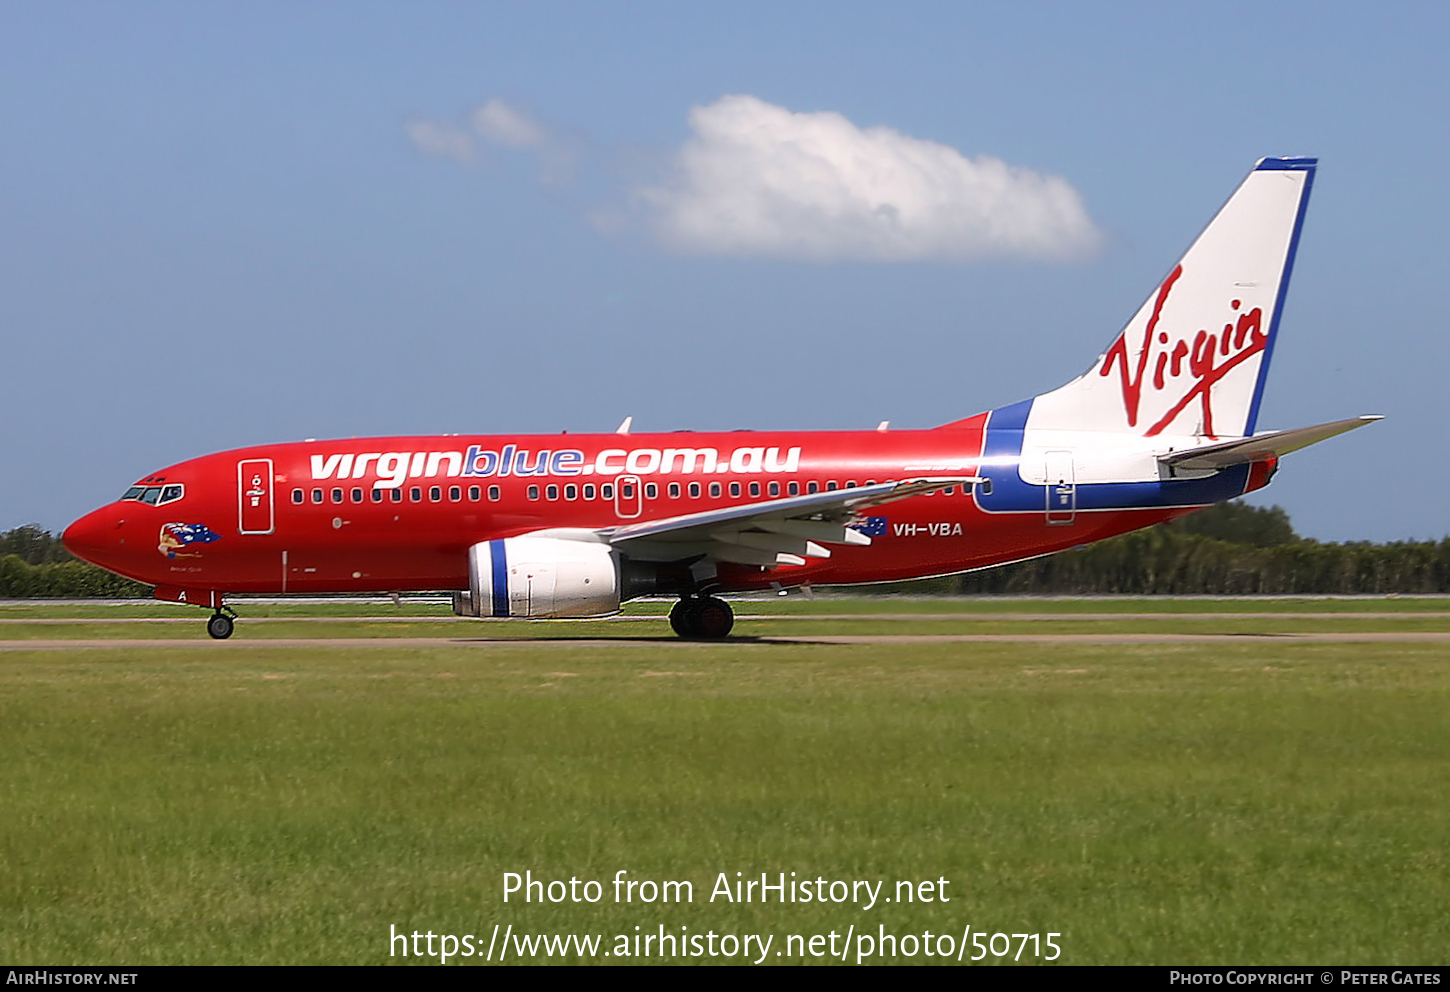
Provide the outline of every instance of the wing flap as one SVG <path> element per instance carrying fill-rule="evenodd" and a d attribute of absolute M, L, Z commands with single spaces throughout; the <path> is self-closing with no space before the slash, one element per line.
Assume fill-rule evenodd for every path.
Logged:
<path fill-rule="evenodd" d="M 703 556 L 719 561 L 770 567 L 783 564 L 802 565 L 810 558 L 830 557 L 829 544 L 869 545 L 872 539 L 849 526 L 866 509 L 959 485 L 968 485 L 983 481 L 976 475 L 911 479 L 764 501 L 627 525 L 601 532 L 601 537 L 625 553 L 644 560 L 674 561 Z"/>

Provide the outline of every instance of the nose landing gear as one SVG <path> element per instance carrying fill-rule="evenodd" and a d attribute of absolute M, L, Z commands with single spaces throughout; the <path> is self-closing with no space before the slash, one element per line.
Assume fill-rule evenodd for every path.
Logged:
<path fill-rule="evenodd" d="M 670 612 L 670 624 L 675 633 L 682 638 L 693 640 L 707 640 L 722 639 L 728 635 L 733 626 L 733 613 L 728 603 L 716 597 L 687 597 L 677 602 Z"/>
<path fill-rule="evenodd" d="M 233 634 L 235 613 L 229 607 L 220 606 L 207 622 L 207 633 L 214 639 L 223 640 L 228 638 Z"/>

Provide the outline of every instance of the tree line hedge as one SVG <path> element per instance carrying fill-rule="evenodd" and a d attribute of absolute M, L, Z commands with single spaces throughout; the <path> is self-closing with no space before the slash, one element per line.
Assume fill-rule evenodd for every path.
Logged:
<path fill-rule="evenodd" d="M 151 587 L 116 575 L 74 557 L 65 550 L 59 537 L 35 525 L 25 525 L 0 534 L 0 598 L 122 598 L 151 596 Z"/>
<path fill-rule="evenodd" d="M 147 597 L 151 596 L 151 587 L 119 576 L 82 561 L 51 562 L 33 565 L 12 554 L 0 558 L 0 597 L 29 599 L 46 598 L 114 598 Z"/>
<path fill-rule="evenodd" d="M 961 593 L 1182 595 L 1187 594 L 1349 594 L 1450 593 L 1450 539 L 1434 542 L 1356 543 L 1336 544 L 1305 540 L 1265 547 L 1236 543 L 1159 526 L 1108 540 L 1086 548 L 956 577 L 953 591 Z"/>

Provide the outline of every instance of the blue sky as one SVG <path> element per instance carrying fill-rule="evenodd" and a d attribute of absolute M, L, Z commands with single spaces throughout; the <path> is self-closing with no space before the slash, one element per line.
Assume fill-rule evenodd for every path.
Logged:
<path fill-rule="evenodd" d="M 1388 420 L 1289 457 L 1260 502 L 1285 505 L 1301 533 L 1327 540 L 1439 538 L 1450 532 L 1443 396 L 1449 361 L 1444 113 L 1450 9 L 1438 4 L 732 4 L 7 4 L 0 45 L 0 529 L 34 521 L 56 531 L 154 468 L 217 449 L 299 438 L 393 433 L 611 430 L 628 414 L 639 429 L 927 427 L 1038 394 L 1084 371 L 1260 156 L 1316 154 L 1321 161 L 1259 427 L 1293 427 L 1370 412 Z M 761 114 L 777 111 L 935 156 L 947 172 L 987 157 L 1071 191 L 1081 216 L 1064 207 L 1039 233 L 1067 249 L 985 246 L 959 225 L 905 246 L 854 245 L 849 231 L 823 227 L 809 249 L 781 241 L 786 224 L 727 243 L 674 230 L 683 156 L 709 120 L 731 107 Z M 449 156 L 427 137 L 466 137 Z"/>

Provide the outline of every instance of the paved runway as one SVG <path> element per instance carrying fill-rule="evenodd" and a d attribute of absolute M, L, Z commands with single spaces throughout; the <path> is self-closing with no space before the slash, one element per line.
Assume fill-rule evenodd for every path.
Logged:
<path fill-rule="evenodd" d="M 372 649 L 410 647 L 468 647 L 491 648 L 515 646 L 600 647 L 637 645 L 645 643 L 703 647 L 722 645 L 785 644 L 856 645 L 872 644 L 1011 643 L 1110 645 L 1162 644 L 1325 643 L 1439 642 L 1450 643 L 1450 632 L 1357 632 L 1241 634 L 1154 634 L 1132 633 L 1092 634 L 973 634 L 831 635 L 735 637 L 719 642 L 688 642 L 665 633 L 657 637 L 604 638 L 593 637 L 501 638 L 403 637 L 355 638 L 238 638 L 221 642 L 198 638 L 176 639 L 124 639 L 0 640 L 0 652 L 31 651 L 161 649 L 237 650 L 259 648 L 339 648 Z"/>
<path fill-rule="evenodd" d="M 1450 618 L 1450 611 L 1346 612 L 1110 612 L 1088 613 L 932 613 L 736 614 L 736 620 L 829 621 L 857 620 L 886 621 L 1030 622 L 1047 621 L 1132 621 L 1200 619 L 1326 619 L 1379 620 L 1417 618 Z M 502 622 L 493 619 L 442 615 L 438 616 L 355 616 L 243 617 L 242 622 L 249 624 L 289 623 L 457 623 Z M 182 616 L 138 618 L 75 617 L 67 618 L 0 618 L 0 625 L 153 624 L 179 624 L 198 623 L 202 618 L 201 612 Z M 576 622 L 631 622 L 664 620 L 663 614 L 581 619 Z"/>

